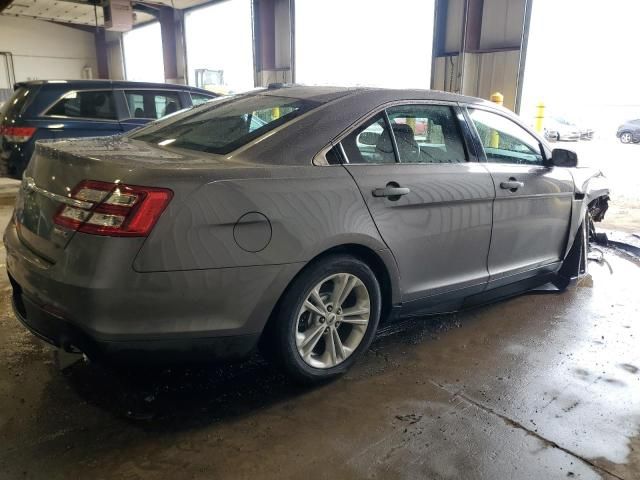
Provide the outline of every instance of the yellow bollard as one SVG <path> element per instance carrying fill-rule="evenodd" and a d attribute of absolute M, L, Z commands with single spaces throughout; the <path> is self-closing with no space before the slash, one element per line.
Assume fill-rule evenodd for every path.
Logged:
<path fill-rule="evenodd" d="M 490 148 L 499 148 L 500 144 L 500 135 L 496 130 L 492 130 L 490 140 Z M 490 96 L 490 100 L 498 105 L 503 106 L 504 97 L 500 92 L 495 92 Z"/>
<path fill-rule="evenodd" d="M 536 109 L 535 125 L 535 129 L 538 133 L 542 133 L 545 113 L 545 106 L 543 102 L 542 101 L 537 104 Z"/>
<path fill-rule="evenodd" d="M 501 93 L 497 92 L 495 92 L 490 96 L 490 100 L 494 103 L 499 104 L 497 105 L 503 106 L 504 97 Z"/>
<path fill-rule="evenodd" d="M 415 136 L 416 128 L 416 118 L 414 117 L 409 117 L 407 118 L 406 119 L 406 124 L 410 126 L 414 133 Z"/>
<path fill-rule="evenodd" d="M 272 120 L 276 120 L 280 118 L 280 108 L 278 105 L 277 107 L 273 107 L 272 110 L 271 114 Z"/>

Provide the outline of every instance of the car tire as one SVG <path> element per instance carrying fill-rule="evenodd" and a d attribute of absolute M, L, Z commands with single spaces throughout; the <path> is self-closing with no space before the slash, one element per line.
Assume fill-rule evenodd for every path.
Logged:
<path fill-rule="evenodd" d="M 633 135 L 629 132 L 625 132 L 627 131 L 621 133 L 619 138 L 620 138 L 621 143 L 626 144 L 632 143 L 633 139 Z"/>
<path fill-rule="evenodd" d="M 359 259 L 348 255 L 330 255 L 310 264 L 296 277 L 280 299 L 261 341 L 261 348 L 267 357 L 278 364 L 289 377 L 298 383 L 313 384 L 331 380 L 347 371 L 362 353 L 368 349 L 375 335 L 381 312 L 381 290 L 375 275 L 369 266 Z M 351 288 L 340 303 L 340 287 L 344 287 L 343 292 Z M 351 311 L 350 317 L 344 314 Z M 361 313 L 368 309 L 368 314 Z"/>

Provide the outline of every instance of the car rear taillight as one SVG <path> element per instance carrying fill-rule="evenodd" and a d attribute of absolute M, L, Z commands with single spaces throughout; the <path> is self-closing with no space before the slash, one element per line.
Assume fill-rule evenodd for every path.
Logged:
<path fill-rule="evenodd" d="M 23 143 L 27 141 L 32 137 L 36 130 L 36 127 L 27 127 L 5 126 L 0 126 L 0 135 L 4 136 L 8 142 L 17 143 Z"/>
<path fill-rule="evenodd" d="M 54 217 L 54 222 L 63 227 L 89 234 L 111 236 L 147 236 L 173 196 L 173 192 L 169 189 L 127 185 L 94 181 L 83 181 L 72 190 L 71 198 L 78 201 L 71 205 L 63 204 Z"/>

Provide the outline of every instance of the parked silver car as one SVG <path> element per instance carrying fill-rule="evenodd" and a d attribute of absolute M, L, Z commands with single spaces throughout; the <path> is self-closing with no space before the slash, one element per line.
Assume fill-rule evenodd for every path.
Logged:
<path fill-rule="evenodd" d="M 4 235 L 16 316 L 36 335 L 63 349 L 85 352 L 89 357 L 134 361 L 156 357 L 173 360 L 184 355 L 208 359 L 245 357 L 258 344 L 295 379 L 312 383 L 344 373 L 370 344 L 379 325 L 397 317 L 451 311 L 507 297 L 552 281 L 560 289 L 585 269 L 590 206 L 598 205 L 594 220 L 601 220 L 609 193 L 600 172 L 576 167 L 576 154 L 563 149 L 552 150 L 509 111 L 479 99 L 431 91 L 289 86 L 262 90 L 216 100 L 118 137 L 38 143 L 24 177 L 14 216 Z"/>
<path fill-rule="evenodd" d="M 544 135 L 547 140 L 554 141 L 579 141 L 583 136 L 584 131 L 584 138 L 589 140 L 593 136 L 593 132 L 586 129 L 582 130 L 576 125 L 561 117 L 550 117 L 545 122 Z"/>

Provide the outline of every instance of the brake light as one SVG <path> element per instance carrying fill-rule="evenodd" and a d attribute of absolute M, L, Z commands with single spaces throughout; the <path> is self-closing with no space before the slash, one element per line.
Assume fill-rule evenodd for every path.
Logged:
<path fill-rule="evenodd" d="M 27 127 L 5 126 L 0 126 L 0 135 L 4 136 L 8 142 L 17 143 L 23 143 L 27 141 L 32 137 L 36 130 L 36 127 Z"/>
<path fill-rule="evenodd" d="M 109 236 L 147 236 L 173 196 L 173 192 L 168 189 L 127 185 L 94 181 L 83 181 L 72 190 L 71 198 L 79 201 L 77 205 L 62 205 L 54 217 L 54 222 L 63 227 L 89 234 Z"/>

